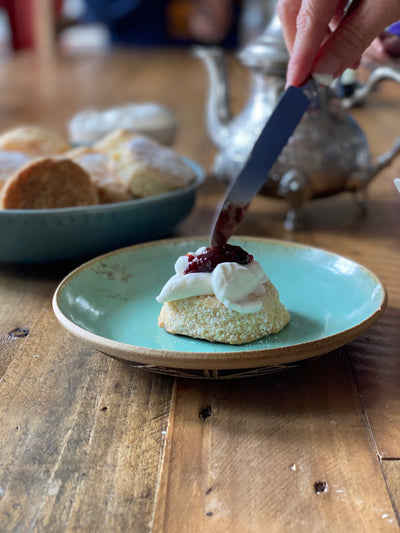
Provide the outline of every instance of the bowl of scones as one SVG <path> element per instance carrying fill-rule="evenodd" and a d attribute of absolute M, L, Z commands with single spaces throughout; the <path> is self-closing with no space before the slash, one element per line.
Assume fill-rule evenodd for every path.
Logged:
<path fill-rule="evenodd" d="M 121 129 L 115 129 L 89 146 L 73 146 L 61 135 L 45 127 L 34 125 L 22 125 L 0 133 L 0 262 L 37 263 L 77 258 L 85 258 L 128 245 L 169 236 L 177 224 L 189 214 L 193 207 L 197 190 L 205 178 L 203 170 L 195 163 L 149 137 Z"/>

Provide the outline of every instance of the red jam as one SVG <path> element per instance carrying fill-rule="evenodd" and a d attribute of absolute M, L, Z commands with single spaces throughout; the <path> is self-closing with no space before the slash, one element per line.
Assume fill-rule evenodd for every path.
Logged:
<path fill-rule="evenodd" d="M 243 219 L 248 205 L 245 206 L 241 206 L 231 203 L 222 209 L 217 221 L 212 238 L 212 247 L 220 247 L 226 244 L 229 238 Z"/>
<path fill-rule="evenodd" d="M 217 247 L 209 247 L 202 253 L 197 256 L 191 254 L 187 254 L 188 260 L 188 265 L 184 271 L 184 274 L 204 272 L 212 272 L 218 264 L 225 262 L 234 262 L 243 265 L 247 265 L 253 260 L 253 256 L 249 254 L 239 246 L 227 244 Z"/>

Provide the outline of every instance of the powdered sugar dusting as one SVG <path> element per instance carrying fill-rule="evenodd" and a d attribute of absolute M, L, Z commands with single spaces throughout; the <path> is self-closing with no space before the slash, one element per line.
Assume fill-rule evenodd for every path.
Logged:
<path fill-rule="evenodd" d="M 149 166 L 161 172 L 167 173 L 179 179 L 190 180 L 195 178 L 194 171 L 178 155 L 171 150 L 161 146 L 157 143 L 145 137 L 137 137 L 128 142 L 128 147 L 133 157 L 139 161 L 141 165 Z"/>

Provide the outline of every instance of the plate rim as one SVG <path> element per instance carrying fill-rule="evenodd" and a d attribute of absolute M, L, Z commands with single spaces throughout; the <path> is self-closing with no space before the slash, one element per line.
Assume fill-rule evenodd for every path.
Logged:
<path fill-rule="evenodd" d="M 206 351 L 202 352 L 174 351 L 133 345 L 105 338 L 78 325 L 64 315 L 58 304 L 58 299 L 64 287 L 71 279 L 94 263 L 101 261 L 110 256 L 114 256 L 136 248 L 144 248 L 184 242 L 203 241 L 209 238 L 204 236 L 182 237 L 158 240 L 136 244 L 105 253 L 93 258 L 77 267 L 61 280 L 53 295 L 52 305 L 55 316 L 63 327 L 73 335 L 103 354 L 148 367 L 162 367 L 174 369 L 204 370 L 209 369 L 228 370 L 281 365 L 307 359 L 327 353 L 345 345 L 355 339 L 382 315 L 387 305 L 387 291 L 382 281 L 371 270 L 357 262 L 344 256 L 325 249 L 294 242 L 289 242 L 278 239 L 248 236 L 244 235 L 235 235 L 232 240 L 237 239 L 276 245 L 294 248 L 309 249 L 349 261 L 365 272 L 382 290 L 382 298 L 374 312 L 361 321 L 350 328 L 325 337 L 288 346 L 283 346 L 275 348 L 256 348 L 252 350 L 237 350 L 230 352 L 218 352 Z"/>

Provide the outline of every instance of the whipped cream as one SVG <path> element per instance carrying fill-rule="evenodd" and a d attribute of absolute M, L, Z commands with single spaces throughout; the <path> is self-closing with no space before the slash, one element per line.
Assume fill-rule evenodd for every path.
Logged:
<path fill-rule="evenodd" d="M 202 295 L 213 295 L 229 309 L 242 313 L 253 313 L 259 311 L 263 305 L 260 297 L 266 292 L 263 285 L 268 279 L 260 264 L 254 260 L 245 266 L 232 262 L 219 263 L 212 272 L 198 272 L 183 274 L 188 265 L 189 259 L 187 255 L 178 258 L 175 264 L 175 275 L 169 279 L 156 299 L 161 303 Z M 191 255 L 197 256 L 205 252 L 206 247 L 201 247 Z"/>

